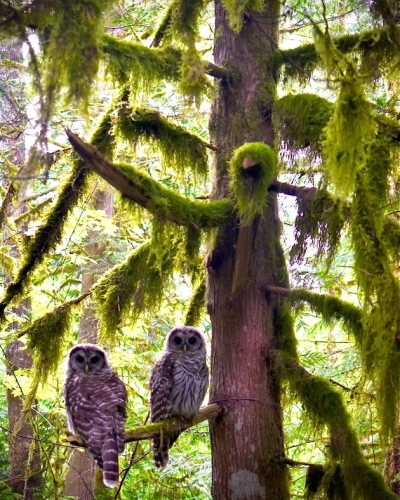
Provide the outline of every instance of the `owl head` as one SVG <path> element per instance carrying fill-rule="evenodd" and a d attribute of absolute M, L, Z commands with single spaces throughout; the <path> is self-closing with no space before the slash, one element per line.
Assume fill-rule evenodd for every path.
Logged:
<path fill-rule="evenodd" d="M 78 344 L 71 349 L 68 358 L 68 371 L 76 373 L 82 372 L 89 373 L 99 372 L 105 368 L 110 368 L 108 358 L 106 353 L 103 349 L 96 345 L 87 343 L 88 344 Z"/>
<path fill-rule="evenodd" d="M 198 329 L 190 326 L 177 326 L 170 331 L 167 337 L 165 345 L 165 350 L 169 352 L 177 352 L 177 351 L 185 353 L 199 353 L 206 354 L 206 345 L 204 337 Z"/>

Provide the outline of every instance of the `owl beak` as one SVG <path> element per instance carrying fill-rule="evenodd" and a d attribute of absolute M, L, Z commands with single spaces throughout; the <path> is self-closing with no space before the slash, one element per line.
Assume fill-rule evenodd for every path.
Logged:
<path fill-rule="evenodd" d="M 84 368 L 85 372 L 88 372 L 89 370 L 89 365 L 90 364 L 86 363 Z"/>
<path fill-rule="evenodd" d="M 186 342 L 183 347 L 183 351 L 186 352 L 187 351 L 187 347 Z"/>

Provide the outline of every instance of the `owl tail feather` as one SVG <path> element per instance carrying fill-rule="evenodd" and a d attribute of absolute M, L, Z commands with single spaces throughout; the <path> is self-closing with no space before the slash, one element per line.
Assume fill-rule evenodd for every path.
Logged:
<path fill-rule="evenodd" d="M 153 439 L 153 458 L 156 468 L 164 468 L 168 465 L 169 457 L 168 451 L 172 446 L 178 438 L 180 433 L 162 438 L 162 436 L 157 437 Z"/>
<path fill-rule="evenodd" d="M 103 478 L 103 483 L 108 487 L 113 488 L 118 485 L 119 476 L 118 455 L 117 444 L 114 436 L 109 436 L 105 441 L 102 448 L 101 456 L 102 460 Z"/>

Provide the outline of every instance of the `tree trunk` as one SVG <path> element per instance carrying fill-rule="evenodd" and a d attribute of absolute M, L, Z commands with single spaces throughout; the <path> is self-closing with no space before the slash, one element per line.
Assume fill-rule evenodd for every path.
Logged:
<path fill-rule="evenodd" d="M 67 472 L 64 491 L 64 495 L 75 497 L 80 500 L 93 500 L 95 497 L 94 493 L 95 489 L 95 474 L 96 466 L 95 462 L 88 452 L 77 449 L 74 449 L 68 461 L 69 468 Z M 95 314 L 95 309 L 93 304 L 89 303 L 85 309 L 82 316 L 79 329 L 78 342 L 97 343 L 99 322 Z M 95 194 L 96 198 L 93 204 L 93 208 L 105 210 L 108 216 L 112 218 L 113 210 L 113 194 L 110 188 L 105 191 L 97 190 Z M 104 255 L 105 243 L 101 236 L 98 232 L 89 231 L 89 243 L 84 247 L 87 253 L 95 258 L 100 258 Z M 99 273 L 97 269 L 90 269 L 82 273 L 82 279 L 81 292 L 86 293 L 94 283 Z"/>
<path fill-rule="evenodd" d="M 41 485 L 41 464 L 39 448 L 37 441 L 32 440 L 36 434 L 29 417 L 34 421 L 36 418 L 35 410 L 31 409 L 30 416 L 23 414 L 23 399 L 19 396 L 14 396 L 11 390 L 7 390 L 7 396 L 9 428 L 12 432 L 9 436 L 10 472 L 10 484 L 12 492 L 20 495 L 23 500 L 33 500 L 36 491 Z M 22 342 L 16 341 L 7 345 L 6 354 L 9 367 L 8 371 L 11 373 L 19 369 L 28 369 L 32 367 L 32 358 Z M 31 452 L 31 446 L 34 446 Z"/>
<path fill-rule="evenodd" d="M 212 372 L 210 401 L 221 403 L 225 409 L 224 413 L 210 421 L 212 452 L 212 495 L 215 500 L 257 500 L 262 499 L 285 500 L 289 498 L 287 470 L 280 460 L 284 455 L 284 448 L 279 385 L 274 371 L 272 354 L 276 346 L 273 323 L 276 305 L 274 296 L 266 300 L 262 290 L 264 284 L 285 285 L 286 277 L 281 250 L 279 246 L 280 226 L 275 195 L 270 195 L 269 202 L 264 214 L 253 225 L 249 248 L 251 252 L 247 272 L 247 284 L 239 293 L 231 294 L 236 255 L 235 250 L 238 234 L 238 220 L 233 218 L 219 231 L 208 261 L 208 309 L 212 324 Z M 216 2 L 214 61 L 231 71 L 232 80 L 229 84 L 221 82 L 213 105 L 210 128 L 212 142 L 218 149 L 213 167 L 213 198 L 220 198 L 227 195 L 227 164 L 234 149 L 246 142 L 264 142 L 273 148 L 273 133 L 271 119 L 272 102 L 275 96 L 275 80 L 266 60 L 277 48 L 278 36 L 279 2 L 268 1 L 263 13 L 246 12 L 243 30 L 237 35 L 229 28 L 226 13 L 220 2 Z"/>

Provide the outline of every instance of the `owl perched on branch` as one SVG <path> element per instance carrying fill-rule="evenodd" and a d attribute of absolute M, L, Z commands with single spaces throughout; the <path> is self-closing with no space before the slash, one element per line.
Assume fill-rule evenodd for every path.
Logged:
<path fill-rule="evenodd" d="M 110 366 L 106 352 L 98 346 L 93 344 L 77 344 L 69 353 L 64 392 L 68 426 L 71 432 L 81 438 L 98 465 L 103 471 L 103 483 L 109 487 L 115 487 L 118 483 L 119 470 L 118 465 L 118 454 L 124 450 L 124 424 L 126 417 L 126 410 L 127 392 L 125 386 Z"/>
<path fill-rule="evenodd" d="M 205 339 L 198 329 L 188 326 L 178 326 L 170 331 L 165 342 L 164 353 L 153 369 L 150 381 L 150 418 L 153 423 L 172 417 L 181 417 L 185 419 L 189 419 L 196 415 L 204 398 L 208 384 L 208 369 L 206 363 L 206 348 Z M 163 468 L 168 464 L 168 451 L 177 439 L 180 433 L 168 436 L 161 435 L 153 439 L 153 456 L 156 467 Z"/>

